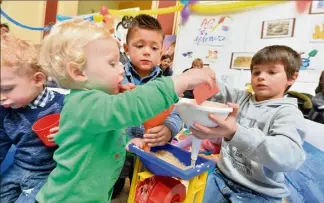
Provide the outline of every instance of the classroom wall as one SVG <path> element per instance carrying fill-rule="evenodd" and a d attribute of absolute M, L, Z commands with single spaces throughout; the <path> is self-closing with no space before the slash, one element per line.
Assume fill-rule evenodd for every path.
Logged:
<path fill-rule="evenodd" d="M 121 2 L 117 1 L 111 1 L 107 0 L 105 1 L 79 1 L 78 10 L 77 14 L 79 15 L 83 15 L 92 13 L 96 13 L 99 12 L 101 6 L 104 6 L 109 9 L 118 9 L 119 3 Z"/>
<path fill-rule="evenodd" d="M 146 0 L 148 1 L 124 1 L 124 0 L 119 2 L 118 9 L 122 9 L 133 8 L 139 7 L 141 11 L 142 10 L 150 10 L 152 7 L 152 1 Z"/>
<path fill-rule="evenodd" d="M 9 16 L 19 22 L 19 23 L 33 27 L 44 27 L 44 20 L 46 8 L 46 1 L 2 1 L 1 7 Z M 14 24 L 9 22 L 1 15 L 1 22 L 6 22 L 9 24 L 11 33 L 19 38 L 32 41 L 37 44 L 41 43 L 43 36 L 43 32 L 39 31 L 30 30 L 17 26 Z M 62 15 L 73 16 L 77 15 L 78 5 L 79 1 L 59 1 L 58 6 L 57 13 Z"/>
<path fill-rule="evenodd" d="M 29 26 L 38 27 L 43 27 L 46 1 L 2 1 L 1 7 L 10 17 L 21 23 Z M 42 31 L 36 31 L 30 30 L 17 26 L 12 23 L 8 22 L 2 15 L 1 17 L 1 22 L 7 22 L 10 27 L 10 31 L 16 36 L 22 39 L 29 40 L 35 43 L 40 43 L 42 36 Z"/>
<path fill-rule="evenodd" d="M 63 15 L 66 16 L 76 16 L 78 12 L 79 3 L 84 1 L 59 1 L 58 3 L 58 7 L 57 14 Z"/>
<path fill-rule="evenodd" d="M 310 43 L 311 31 L 309 25 L 319 19 L 324 22 L 324 14 L 309 15 L 308 12 L 301 14 L 296 12 L 295 2 L 288 2 L 275 5 L 256 8 L 252 8 L 243 12 L 232 14 L 228 14 L 233 20 L 226 18 L 225 23 L 229 28 L 228 32 L 222 31 L 222 24 L 214 31 L 221 35 L 226 36 L 226 41 L 212 42 L 213 46 L 200 44 L 200 45 L 195 44 L 194 39 L 199 35 L 201 23 L 205 19 L 215 18 L 217 23 L 221 16 L 205 16 L 191 15 L 187 23 L 183 26 L 179 25 L 179 29 L 177 35 L 177 41 L 174 65 L 174 74 L 181 74 L 183 70 L 190 67 L 193 59 L 197 57 L 201 58 L 215 70 L 218 76 L 224 79 L 230 86 L 244 89 L 246 83 L 250 81 L 250 70 L 240 70 L 230 69 L 231 56 L 233 52 L 248 52 L 255 53 L 260 49 L 266 46 L 276 44 L 289 46 L 299 52 L 303 52 L 308 53 L 314 49 L 318 50 L 318 54 L 311 60 L 310 69 L 300 71 L 298 79 L 291 89 L 302 92 L 313 94 L 318 82 L 320 73 L 324 68 L 324 43 Z M 296 17 L 294 33 L 294 37 L 285 38 L 261 39 L 261 35 L 262 21 L 283 19 Z M 206 58 L 209 50 L 218 50 L 217 59 L 211 61 Z M 183 55 L 188 52 L 193 52 L 191 57 Z"/>

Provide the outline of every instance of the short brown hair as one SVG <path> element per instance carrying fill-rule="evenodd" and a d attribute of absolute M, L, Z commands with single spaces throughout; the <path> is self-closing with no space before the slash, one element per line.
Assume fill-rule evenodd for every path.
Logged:
<path fill-rule="evenodd" d="M 22 40 L 15 37 L 8 33 L 1 36 L 1 66 L 6 66 L 11 68 L 15 70 L 19 74 L 24 74 L 32 72 L 41 72 L 42 70 L 40 65 L 38 64 L 39 50 L 34 44 L 28 41 Z"/>
<path fill-rule="evenodd" d="M 161 60 L 161 61 L 166 59 L 170 59 L 170 62 L 172 60 L 171 56 L 166 54 L 164 55 L 162 55 Z"/>
<path fill-rule="evenodd" d="M 159 22 L 157 19 L 151 16 L 144 14 L 140 14 L 133 18 L 133 19 L 127 32 L 126 39 L 126 43 L 128 43 L 132 33 L 134 29 L 138 28 L 142 29 L 153 30 L 161 33 L 162 37 L 162 41 L 164 39 L 164 35 L 161 24 Z"/>
<path fill-rule="evenodd" d="M 202 69 L 204 65 L 203 62 L 203 60 L 199 58 L 195 58 L 197 59 L 194 59 L 192 63 L 192 68 L 194 64 L 199 64 L 201 67 Z"/>
<path fill-rule="evenodd" d="M 284 67 L 287 77 L 287 79 L 291 79 L 296 72 L 299 72 L 300 67 L 302 64 L 301 56 L 296 51 L 291 48 L 287 46 L 281 45 L 274 45 L 272 46 L 267 46 L 260 50 L 253 56 L 252 61 L 250 66 L 250 70 L 252 71 L 254 66 L 256 65 L 269 64 L 275 64 L 279 63 L 284 65 Z"/>

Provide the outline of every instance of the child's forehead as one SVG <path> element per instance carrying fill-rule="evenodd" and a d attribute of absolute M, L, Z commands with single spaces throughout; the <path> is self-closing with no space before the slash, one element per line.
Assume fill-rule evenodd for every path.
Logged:
<path fill-rule="evenodd" d="M 120 47 L 120 45 L 118 41 L 111 37 L 106 37 L 108 38 L 103 38 L 97 39 L 88 43 L 85 47 L 87 50 L 87 48 L 91 50 L 92 51 L 101 52 L 104 48 L 112 49 L 116 47 L 119 49 Z"/>
<path fill-rule="evenodd" d="M 271 62 L 273 63 L 268 63 L 254 64 L 252 68 L 253 69 L 277 69 L 283 67 L 284 69 L 284 64 L 280 62 L 275 62 L 277 63 Z"/>
<path fill-rule="evenodd" d="M 9 82 L 13 81 L 17 79 L 30 79 L 30 75 L 34 72 L 31 70 L 25 70 L 17 67 L 7 66 L 5 65 L 1 67 L 1 82 Z"/>
<path fill-rule="evenodd" d="M 149 42 L 153 43 L 160 44 L 162 45 L 164 38 L 163 32 L 158 30 L 149 29 L 139 28 L 141 27 L 136 27 L 131 30 L 131 31 L 129 39 L 131 41 L 136 41 Z M 157 37 L 158 36 L 160 37 Z"/>

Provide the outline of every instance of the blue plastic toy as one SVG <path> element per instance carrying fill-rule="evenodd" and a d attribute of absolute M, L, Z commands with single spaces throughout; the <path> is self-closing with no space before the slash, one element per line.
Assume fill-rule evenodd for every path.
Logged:
<path fill-rule="evenodd" d="M 201 174 L 206 171 L 210 170 L 211 168 L 215 168 L 215 162 L 199 156 L 198 157 L 195 168 L 191 168 L 186 170 L 183 170 L 171 164 L 166 162 L 163 160 L 158 158 L 151 154 L 146 152 L 133 144 L 129 146 L 129 150 L 137 155 L 140 159 L 143 164 L 149 171 L 155 175 L 163 176 L 176 177 L 185 180 L 189 180 L 196 176 Z M 170 144 L 167 144 L 163 146 L 153 147 L 151 148 L 151 152 L 156 152 L 161 150 L 165 150 L 171 153 L 176 157 L 183 163 L 188 166 L 191 164 L 191 153 L 179 148 L 174 146 Z"/>

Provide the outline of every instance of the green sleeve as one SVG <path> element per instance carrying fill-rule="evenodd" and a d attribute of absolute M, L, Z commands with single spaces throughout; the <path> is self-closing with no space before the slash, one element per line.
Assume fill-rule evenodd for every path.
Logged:
<path fill-rule="evenodd" d="M 73 114 L 80 120 L 80 125 L 91 133 L 99 133 L 112 130 L 124 129 L 124 128 L 138 125 L 166 109 L 178 101 L 178 97 L 175 91 L 171 77 L 165 77 L 150 82 L 135 89 L 118 95 L 110 95 L 97 90 L 93 90 L 79 91 L 75 93 L 72 92 L 69 100 L 74 100 L 74 102 L 70 102 L 71 112 Z M 74 94 L 78 94 L 78 96 L 73 96 Z M 76 104 L 79 110 L 76 109 Z M 72 111 L 73 107 L 75 110 Z"/>

